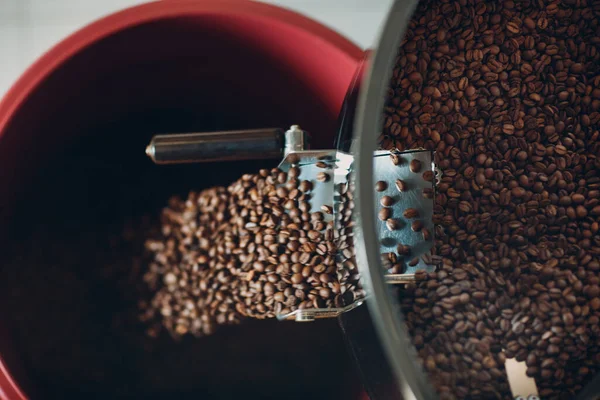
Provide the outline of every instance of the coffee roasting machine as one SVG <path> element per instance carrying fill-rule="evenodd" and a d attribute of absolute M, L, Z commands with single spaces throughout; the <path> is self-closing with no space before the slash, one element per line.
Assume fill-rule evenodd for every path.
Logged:
<path fill-rule="evenodd" d="M 355 254 L 344 254 L 342 262 L 356 258 L 365 295 L 349 305 L 339 308 L 298 310 L 286 315 L 280 315 L 279 319 L 306 322 L 321 318 L 338 318 L 358 363 L 370 395 L 377 399 L 433 399 L 438 397 L 418 361 L 398 304 L 395 287 L 416 281 L 419 273 L 435 270 L 435 264 L 429 254 L 436 231 L 432 219 L 434 205 L 433 194 L 428 198 L 420 195 L 423 191 L 433 193 L 441 175 L 434 162 L 434 153 L 423 148 L 404 152 L 377 150 L 375 139 L 381 131 L 386 89 L 392 73 L 397 51 L 417 2 L 413 0 L 394 1 L 382 31 L 377 48 L 371 55 L 365 76 L 358 76 L 348 93 L 340 118 L 340 127 L 334 149 L 310 149 L 309 134 L 295 125 L 286 131 L 278 128 L 247 131 L 157 135 L 145 151 L 156 164 L 237 160 L 263 158 L 282 160 L 278 167 L 285 171 L 296 165 L 302 166 L 302 178 L 314 182 L 311 201 L 313 211 L 321 209 L 322 205 L 332 204 L 334 213 L 327 217 L 335 222 L 336 229 L 344 229 L 342 212 L 344 204 L 339 192 L 352 191 L 353 208 L 352 214 Z M 424 225 L 417 231 L 427 230 L 432 235 L 425 239 L 408 224 L 390 230 L 377 214 L 381 196 L 399 194 L 393 184 L 399 179 L 412 189 L 398 197 L 392 207 L 392 214 L 401 215 L 408 208 L 418 209 Z M 508 359 L 505 366 L 514 399 L 540 399 L 534 378 L 527 377 L 525 363 Z M 399 243 L 411 246 L 411 257 L 405 257 L 404 268 L 391 274 L 385 266 L 385 254 L 395 251 Z M 600 377 L 596 377 L 579 395 L 578 399 L 591 399 L 600 393 Z M 378 181 L 387 181 L 388 187 L 374 196 L 374 189 Z M 316 176 L 324 169 L 331 171 L 331 179 L 320 181 Z M 417 170 L 411 167 L 413 160 L 422 166 Z"/>

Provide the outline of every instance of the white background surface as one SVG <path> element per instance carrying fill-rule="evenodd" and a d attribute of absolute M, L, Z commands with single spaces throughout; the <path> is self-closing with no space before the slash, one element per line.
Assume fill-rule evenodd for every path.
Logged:
<path fill-rule="evenodd" d="M 10 86 L 28 66 L 53 45 L 74 31 L 103 16 L 127 7 L 145 2 L 145 0 L 0 0 L 0 98 Z M 369 48 L 377 36 L 378 31 L 392 0 L 262 0 L 269 3 L 280 5 L 300 12 L 327 25 L 340 32 L 364 48 Z"/>

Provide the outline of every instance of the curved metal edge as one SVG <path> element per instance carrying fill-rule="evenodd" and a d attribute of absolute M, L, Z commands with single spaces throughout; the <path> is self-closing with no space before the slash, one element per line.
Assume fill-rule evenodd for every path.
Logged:
<path fill-rule="evenodd" d="M 594 376 L 594 377 L 583 389 L 575 398 L 575 400 L 596 400 L 600 398 L 600 372 Z"/>
<path fill-rule="evenodd" d="M 355 233 L 355 247 L 362 281 L 369 296 L 367 302 L 374 323 L 398 382 L 403 398 L 408 399 L 436 399 L 437 395 L 417 360 L 416 350 L 411 342 L 398 306 L 394 304 L 383 276 L 376 232 L 374 212 L 375 208 L 373 190 L 374 184 L 373 153 L 376 149 L 376 134 L 382 130 L 382 111 L 385 105 L 386 90 L 390 81 L 398 50 L 405 33 L 408 22 L 419 0 L 396 0 L 392 6 L 380 36 L 378 47 L 371 59 L 370 71 L 359 96 L 358 111 L 355 121 L 355 140 L 352 150 L 356 160 Z"/>

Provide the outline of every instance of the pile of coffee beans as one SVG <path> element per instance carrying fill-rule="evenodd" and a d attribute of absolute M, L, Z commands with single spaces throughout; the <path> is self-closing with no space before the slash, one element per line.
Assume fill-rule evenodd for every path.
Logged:
<path fill-rule="evenodd" d="M 140 303 L 148 304 L 154 294 L 143 279 L 152 259 L 144 252 L 148 238 L 162 238 L 158 217 L 168 198 L 175 193 L 185 193 L 203 177 L 201 184 L 211 180 L 207 166 L 155 167 L 134 150 L 147 141 L 148 128 L 136 122 L 128 125 L 120 121 L 97 129 L 98 146 L 85 140 L 51 159 L 27 185 L 25 193 L 10 211 L 11 221 L 2 221 L 8 235 L 0 235 L 0 300 L 3 305 L 0 348 L 1 358 L 31 398 L 54 399 L 216 399 L 254 398 L 277 399 L 355 399 L 360 392 L 359 383 L 336 319 L 311 324 L 283 323 L 273 320 L 246 320 L 243 325 L 223 327 L 217 334 L 198 339 L 190 335 L 175 341 L 165 333 L 156 338 L 147 336 L 148 323 L 138 321 Z M 268 163 L 223 166 L 218 178 L 232 180 L 241 175 L 240 171 L 257 170 Z M 133 131 L 140 139 L 131 140 L 131 149 L 106 152 L 106 148 L 121 149 L 123 136 L 129 138 Z"/>
<path fill-rule="evenodd" d="M 235 324 L 246 318 L 265 319 L 287 314 L 299 309 L 344 307 L 363 295 L 358 283 L 358 271 L 353 259 L 351 216 L 352 195 L 345 184 L 337 188 L 341 199 L 336 215 L 345 228 L 334 230 L 333 205 L 323 205 L 320 211 L 311 211 L 311 195 L 315 181 L 324 182 L 331 180 L 329 165 L 322 161 L 316 166 L 322 168 L 313 181 L 299 178 L 300 168 L 295 166 L 284 172 L 279 169 L 263 169 L 257 174 L 246 174 L 227 187 L 220 187 L 189 193 L 187 199 L 172 198 L 162 214 L 162 234 L 159 238 L 147 240 L 146 247 L 154 256 L 144 279 L 155 294 L 149 303 L 142 303 L 142 321 L 158 321 L 174 338 L 189 334 L 201 336 L 213 333 L 218 325 Z M 149 335 L 157 335 L 159 330 L 157 325 L 150 325 Z"/>
<path fill-rule="evenodd" d="M 527 363 L 527 374 L 535 378 L 542 399 L 572 398 L 599 369 L 600 360 L 600 160 L 600 2 L 591 0 L 507 0 L 497 1 L 465 0 L 457 1 L 421 0 L 400 49 L 389 92 L 384 131 L 379 139 L 382 148 L 410 149 L 420 147 L 436 150 L 436 161 L 443 174 L 435 194 L 435 243 L 433 253 L 442 258 L 438 271 L 402 292 L 402 306 L 409 329 L 425 368 L 443 399 L 482 398 L 511 398 L 504 367 L 505 358 L 514 358 Z"/>

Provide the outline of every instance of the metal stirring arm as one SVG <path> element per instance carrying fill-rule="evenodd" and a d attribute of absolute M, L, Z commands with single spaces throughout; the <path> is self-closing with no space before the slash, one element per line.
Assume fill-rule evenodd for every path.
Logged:
<path fill-rule="evenodd" d="M 290 152 L 302 151 L 308 148 L 309 140 L 308 133 L 300 129 L 296 124 L 285 132 L 278 128 L 232 131 L 174 134 L 163 134 L 154 136 L 146 149 L 146 154 L 157 164 L 173 164 L 211 162 L 268 159 L 280 159 Z"/>

